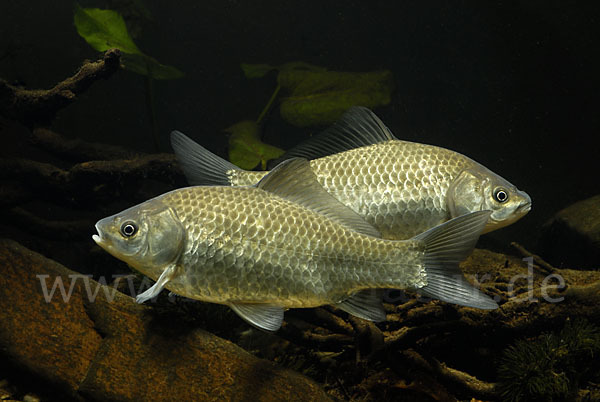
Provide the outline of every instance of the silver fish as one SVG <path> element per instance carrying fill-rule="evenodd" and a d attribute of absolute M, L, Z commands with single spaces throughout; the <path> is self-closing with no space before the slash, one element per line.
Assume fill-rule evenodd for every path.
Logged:
<path fill-rule="evenodd" d="M 414 289 L 427 296 L 462 305 L 486 309 L 496 308 L 498 304 L 465 281 L 458 265 L 472 250 L 490 214 L 486 211 L 464 215 L 406 241 L 385 240 L 377 237 L 377 231 L 351 210 L 332 197 L 318 182 L 306 159 L 296 158 L 282 163 L 253 187 L 201 186 L 178 189 L 101 220 L 96 225 L 98 234 L 93 236 L 94 241 L 108 252 L 155 281 L 155 285 L 137 297 L 139 303 L 156 296 L 163 288 L 189 298 L 228 305 L 248 322 L 260 328 L 273 331 L 280 328 L 285 308 L 305 308 L 331 304 L 359 317 L 375 321 L 385 320 L 385 313 L 375 288 Z"/>
<path fill-rule="evenodd" d="M 525 215 L 531 208 L 531 198 L 508 181 L 471 159 L 459 153 L 435 146 L 397 140 L 380 119 L 366 107 L 352 107 L 331 128 L 287 153 L 287 157 L 300 157 L 307 158 L 321 185 L 336 198 L 361 216 L 388 239 L 407 239 L 448 220 L 470 212 L 492 210 L 483 234 L 511 224 Z M 245 171 L 213 154 L 178 131 L 171 133 L 172 145 L 189 183 L 193 185 L 253 185 L 268 172 Z"/>

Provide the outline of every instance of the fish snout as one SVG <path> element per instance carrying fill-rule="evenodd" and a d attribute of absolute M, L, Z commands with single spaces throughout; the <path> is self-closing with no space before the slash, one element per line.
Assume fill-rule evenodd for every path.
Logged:
<path fill-rule="evenodd" d="M 92 238 L 96 244 L 100 245 L 102 242 L 101 232 L 100 231 L 97 224 L 95 226 L 97 233 L 92 235 Z"/>
<path fill-rule="evenodd" d="M 517 211 L 521 216 L 526 214 L 531 210 L 532 206 L 532 200 L 530 196 L 525 192 L 521 191 L 521 196 L 522 194 L 523 199 L 517 209 Z"/>
<path fill-rule="evenodd" d="M 100 220 L 95 224 L 95 227 L 97 234 L 92 234 L 92 238 L 95 242 L 95 243 L 104 248 L 106 244 L 106 240 L 105 231 L 102 229 L 105 228 L 109 225 L 112 220 L 112 217 L 108 217 Z"/>

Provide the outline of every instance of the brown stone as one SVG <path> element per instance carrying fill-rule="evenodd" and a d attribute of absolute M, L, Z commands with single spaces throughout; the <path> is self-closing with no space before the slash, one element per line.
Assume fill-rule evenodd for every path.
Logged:
<path fill-rule="evenodd" d="M 99 400 L 293 400 L 329 400 L 320 386 L 299 374 L 255 357 L 230 342 L 202 330 L 164 324 L 153 318 L 152 307 L 136 304 L 132 298 L 85 278 L 55 262 L 27 249 L 12 240 L 0 240 L 0 348 L 12 361 L 60 387 L 72 397 Z M 67 297 L 72 280 L 74 285 L 67 302 L 57 287 L 48 303 L 47 300 L 56 280 L 63 280 Z M 87 290 L 98 291 L 95 300 Z M 45 295 L 41 279 L 45 279 L 46 291 Z"/>
<path fill-rule="evenodd" d="M 544 225 L 540 247 L 542 256 L 555 266 L 582 269 L 600 269 L 600 195 L 595 196 L 575 203 L 557 213 L 549 222 Z"/>

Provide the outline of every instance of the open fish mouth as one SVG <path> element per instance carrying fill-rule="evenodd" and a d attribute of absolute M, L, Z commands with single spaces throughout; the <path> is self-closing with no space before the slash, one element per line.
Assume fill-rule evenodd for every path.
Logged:
<path fill-rule="evenodd" d="M 93 241 L 101 247 L 104 242 L 104 241 L 102 237 L 102 233 L 98 226 L 98 224 L 96 224 L 95 227 L 98 234 L 93 234 L 92 237 Z"/>

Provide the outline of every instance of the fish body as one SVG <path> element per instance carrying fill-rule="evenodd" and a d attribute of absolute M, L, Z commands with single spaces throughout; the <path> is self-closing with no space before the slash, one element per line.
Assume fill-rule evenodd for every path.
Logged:
<path fill-rule="evenodd" d="M 378 229 L 385 238 L 394 239 L 407 239 L 470 210 L 452 212 L 449 204 L 454 196 L 447 196 L 453 180 L 463 172 L 484 170 L 482 166 L 458 153 L 439 147 L 397 140 L 390 140 L 383 142 L 349 150 L 309 161 L 310 165 L 322 186 L 341 202 L 362 216 L 368 222 Z M 251 185 L 259 181 L 266 172 L 236 170 L 231 172 L 231 185 L 238 186 Z"/>
<path fill-rule="evenodd" d="M 173 225 L 180 225 L 187 241 L 183 244 L 178 264 L 181 272 L 169 282 L 168 288 L 175 293 L 210 302 L 226 304 L 230 302 L 278 304 L 287 308 L 308 307 L 337 303 L 348 297 L 348 293 L 364 288 L 395 287 L 404 288 L 412 286 L 419 288 L 426 284 L 425 273 L 417 257 L 424 251 L 418 242 L 394 243 L 352 231 L 296 204 L 250 187 L 237 188 L 227 187 L 199 187 L 186 188 L 172 192 L 150 202 L 152 209 L 163 207 L 174 210 Z M 397 269 L 396 265 L 407 265 L 402 275 L 393 275 Z"/>
<path fill-rule="evenodd" d="M 397 140 L 380 120 L 369 109 L 354 106 L 330 129 L 289 152 L 287 156 L 307 158 L 320 184 L 332 195 L 380 231 L 385 239 L 407 239 L 448 220 L 474 211 L 487 210 L 493 211 L 483 233 L 509 225 L 524 216 L 531 208 L 531 197 L 503 178 L 471 159 L 459 153 L 436 146 Z M 256 184 L 267 172 L 245 171 L 209 152 L 176 130 L 172 135 L 172 144 L 190 184 L 215 184 L 237 186 L 244 186 Z"/>
<path fill-rule="evenodd" d="M 380 302 L 370 290 L 379 288 L 420 289 L 424 294 L 454 303 L 483 308 L 495 308 L 496 304 L 465 281 L 456 265 L 471 251 L 489 215 L 487 211 L 466 215 L 409 240 L 397 241 L 382 239 L 375 230 L 350 209 L 344 206 L 321 187 L 306 160 L 293 159 L 283 163 L 253 187 L 200 186 L 178 189 L 99 221 L 94 240 L 110 253 L 157 282 L 152 288 L 137 298 L 140 302 L 155 296 L 164 287 L 177 294 L 194 299 L 228 305 L 249 322 L 263 329 L 272 330 L 279 328 L 285 308 L 301 308 L 332 304 L 360 317 L 377 321 L 386 319 Z"/>

